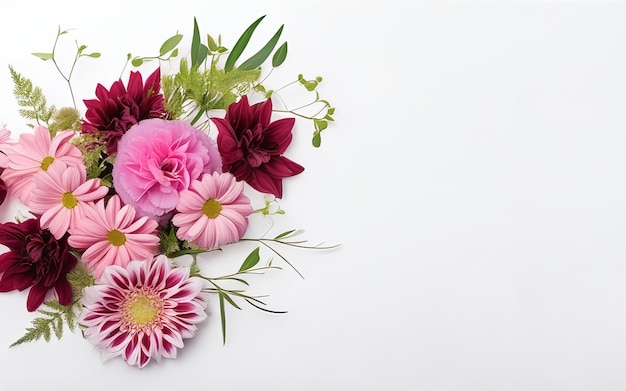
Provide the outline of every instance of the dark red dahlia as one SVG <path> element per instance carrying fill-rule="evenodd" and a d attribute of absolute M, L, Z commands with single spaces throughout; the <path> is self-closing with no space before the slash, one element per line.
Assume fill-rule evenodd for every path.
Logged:
<path fill-rule="evenodd" d="M 0 205 L 4 203 L 5 200 L 7 195 L 8 189 L 4 181 L 0 178 Z M 4 168 L 2 167 L 0 167 L 0 176 L 4 170 Z"/>
<path fill-rule="evenodd" d="M 98 99 L 84 100 L 87 109 L 82 124 L 82 133 L 96 133 L 107 143 L 107 153 L 111 155 L 117 152 L 117 142 L 130 127 L 143 119 L 154 118 L 161 118 L 165 116 L 164 101 L 160 86 L 160 68 L 157 68 L 147 79 L 144 86 L 140 72 L 131 72 L 127 89 L 120 80 L 114 82 L 109 91 L 102 85 L 98 83 L 95 94 Z"/>
<path fill-rule="evenodd" d="M 76 257 L 70 253 L 66 238 L 58 240 L 47 230 L 42 230 L 38 219 L 29 219 L 19 223 L 7 222 L 0 225 L 0 244 L 7 246 L 9 251 L 0 255 L 0 292 L 6 292 L 14 290 L 22 291 L 30 287 L 27 303 L 27 311 L 34 311 L 42 304 L 49 290 L 53 289 L 56 293 L 60 304 L 67 305 L 71 303 L 73 297 L 71 285 L 66 278 L 67 273 L 71 271 L 77 263 Z"/>
<path fill-rule="evenodd" d="M 303 167 L 282 155 L 292 141 L 292 129 L 295 122 L 294 118 L 285 118 L 270 122 L 272 110 L 272 101 L 268 100 L 250 106 L 247 97 L 243 96 L 239 101 L 230 105 L 224 119 L 216 118 L 212 119 L 218 128 L 217 145 L 222 158 L 222 168 L 224 172 L 229 172 L 235 176 L 237 180 L 244 181 L 260 192 L 272 194 L 278 198 L 282 198 L 282 179 L 296 175 L 304 171 Z"/>

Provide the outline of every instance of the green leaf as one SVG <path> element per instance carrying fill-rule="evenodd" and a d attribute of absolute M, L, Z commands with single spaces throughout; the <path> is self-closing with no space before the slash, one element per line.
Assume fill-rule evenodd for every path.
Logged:
<path fill-rule="evenodd" d="M 51 53 L 33 53 L 31 54 L 45 61 L 47 60 L 51 60 L 53 58 L 53 54 Z"/>
<path fill-rule="evenodd" d="M 286 231 L 278 235 L 273 239 L 277 240 L 283 238 L 290 235 L 296 231 L 295 229 L 291 229 L 293 230 Z"/>
<path fill-rule="evenodd" d="M 101 57 L 101 53 L 97 52 L 92 52 L 94 53 L 86 54 L 86 56 L 93 58 L 97 58 Z"/>
<path fill-rule="evenodd" d="M 288 50 L 287 42 L 284 42 L 276 51 L 274 54 L 272 61 L 272 66 L 275 67 L 282 65 L 286 58 Z"/>
<path fill-rule="evenodd" d="M 177 34 L 167 39 L 162 45 L 159 51 L 160 55 L 161 56 L 163 56 L 167 53 L 175 49 L 178 44 L 179 44 L 183 37 L 183 35 L 181 34 Z"/>
<path fill-rule="evenodd" d="M 281 25 L 281 26 L 270 40 L 266 44 L 263 48 L 262 48 L 255 54 L 241 64 L 238 68 L 245 70 L 250 70 L 255 69 L 262 65 L 265 60 L 267 59 L 274 49 L 285 25 Z"/>
<path fill-rule="evenodd" d="M 320 147 L 321 143 L 321 137 L 320 132 L 314 132 L 313 139 L 312 138 L 312 143 L 314 147 Z"/>
<path fill-rule="evenodd" d="M 314 124 L 316 129 L 321 132 L 322 131 L 326 129 L 328 125 L 327 121 L 318 119 L 314 119 Z"/>
<path fill-rule="evenodd" d="M 248 270 L 255 266 L 260 260 L 259 252 L 260 248 L 258 247 L 252 251 L 247 257 L 241 266 L 238 272 L 240 272 Z"/>
<path fill-rule="evenodd" d="M 201 43 L 199 29 L 196 18 L 194 16 L 194 30 L 192 38 L 191 55 L 192 65 L 192 69 L 198 69 L 200 65 L 204 62 L 208 53 L 208 48 Z"/>
<path fill-rule="evenodd" d="M 223 69 L 227 72 L 231 71 L 233 69 L 236 62 L 239 58 L 243 52 L 255 30 L 259 23 L 264 19 L 265 15 L 259 18 L 248 27 L 241 36 L 236 43 L 230 53 L 226 61 Z"/>
<path fill-rule="evenodd" d="M 138 67 L 142 65 L 144 61 L 142 58 L 136 57 L 132 59 L 131 64 L 136 67 Z"/>
<path fill-rule="evenodd" d="M 224 296 L 225 296 L 220 290 L 218 294 L 219 298 L 220 316 L 221 320 L 221 324 L 223 340 L 223 344 L 225 344 L 226 340 L 226 320 L 224 304 Z"/>
<path fill-rule="evenodd" d="M 218 46 L 214 39 L 208 33 L 207 36 L 208 47 L 211 52 L 215 52 L 218 50 Z"/>

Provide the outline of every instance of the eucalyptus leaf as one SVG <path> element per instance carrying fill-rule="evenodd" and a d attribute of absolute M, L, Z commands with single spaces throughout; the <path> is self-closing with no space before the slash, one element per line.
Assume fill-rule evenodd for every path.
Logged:
<path fill-rule="evenodd" d="M 266 15 L 263 15 L 251 24 L 244 32 L 238 40 L 231 51 L 226 61 L 223 69 L 227 72 L 231 71 L 233 69 L 236 62 L 239 58 L 243 52 L 255 30 L 259 23 L 264 19 Z"/>

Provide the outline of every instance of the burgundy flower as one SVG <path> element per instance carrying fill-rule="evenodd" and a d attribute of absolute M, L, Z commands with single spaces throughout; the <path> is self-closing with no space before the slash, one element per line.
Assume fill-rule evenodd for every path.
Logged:
<path fill-rule="evenodd" d="M 212 118 L 219 131 L 217 138 L 218 148 L 222 157 L 222 168 L 224 172 L 229 172 L 235 176 L 237 180 L 244 181 L 260 192 L 273 194 L 278 198 L 282 198 L 282 179 L 296 175 L 304 171 L 303 167 L 282 155 L 291 142 L 292 138 L 292 130 L 295 120 L 291 118 L 280 119 L 270 123 L 272 108 L 271 99 L 250 106 L 245 95 L 239 101 L 230 105 L 224 119 Z"/>
<path fill-rule="evenodd" d="M 157 68 L 147 79 L 144 86 L 140 72 L 131 72 L 127 89 L 120 80 L 114 82 L 109 91 L 102 85 L 98 83 L 95 94 L 98 99 L 84 100 L 87 109 L 82 124 L 82 133 L 96 133 L 107 143 L 107 154 L 113 154 L 117 152 L 117 142 L 121 137 L 131 126 L 144 119 L 153 118 L 160 118 L 165 116 L 164 99 L 160 89 L 160 68 Z"/>
<path fill-rule="evenodd" d="M 22 291 L 30 287 L 27 303 L 27 311 L 34 311 L 42 304 L 49 290 L 54 289 L 60 304 L 67 305 L 71 303 L 73 298 L 71 286 L 66 277 L 67 273 L 73 269 L 77 262 L 76 257 L 71 254 L 65 237 L 57 241 L 48 230 L 42 230 L 38 219 L 29 219 L 19 223 L 7 222 L 0 225 L 0 244 L 4 245 L 9 248 L 8 252 L 0 255 L 0 292 L 6 292 L 14 290 Z"/>
<path fill-rule="evenodd" d="M 3 180 L 0 177 L 0 205 L 2 205 L 6 199 L 8 188 Z M 0 167 L 0 176 L 4 170 L 4 168 L 2 167 Z"/>

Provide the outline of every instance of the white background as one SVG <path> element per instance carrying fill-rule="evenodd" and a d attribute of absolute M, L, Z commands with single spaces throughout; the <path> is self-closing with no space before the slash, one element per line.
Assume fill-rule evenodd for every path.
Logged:
<path fill-rule="evenodd" d="M 211 316 L 177 358 L 138 370 L 118 359 L 102 364 L 98 352 L 78 334 L 66 334 L 61 341 L 39 342 L 0 350 L 3 390 L 183 389 L 188 390 L 498 390 L 626 390 L 626 219 L 624 175 L 626 171 L 626 4 L 622 2 L 510 2 L 288 1 L 44 2 L 23 1 L 2 6 L 0 69 L 10 64 L 41 87 L 52 102 L 60 106 L 71 104 L 66 86 L 53 67 L 29 54 L 50 50 L 57 27 L 74 28 L 71 37 L 104 54 L 101 59 L 79 62 L 75 75 L 76 96 L 90 99 L 98 81 L 108 87 L 119 76 L 127 52 L 150 56 L 176 30 L 190 38 L 194 15 L 203 31 L 221 37 L 228 48 L 255 18 L 267 15 L 257 31 L 260 45 L 284 22 L 283 36 L 290 44 L 286 64 L 274 73 L 277 83 L 300 74 L 325 77 L 319 93 L 337 107 L 336 122 L 324 133 L 322 149 L 310 147 L 311 123 L 297 122 L 294 141 L 287 155 L 307 167 L 303 174 L 285 182 L 284 218 L 275 220 L 276 229 L 303 228 L 305 238 L 343 244 L 337 251 L 285 251 L 305 279 L 288 268 L 265 275 L 253 284 L 254 291 L 268 294 L 271 307 L 290 311 L 285 315 L 269 315 L 248 307 L 228 312 L 228 341 L 223 346 L 215 302 L 210 303 Z M 6 346 L 22 335 L 31 315 L 25 311 L 25 292 L 0 295 L 0 346 Z M 8 68 L 0 73 L 0 116 L 15 133 L 26 130 L 13 99 Z M 241 262 L 245 254 L 235 252 L 233 263 Z"/>

